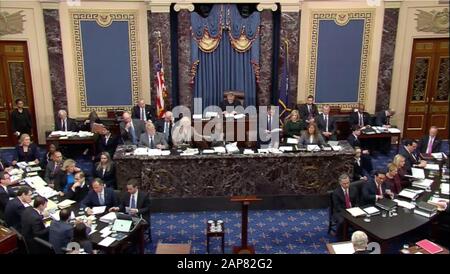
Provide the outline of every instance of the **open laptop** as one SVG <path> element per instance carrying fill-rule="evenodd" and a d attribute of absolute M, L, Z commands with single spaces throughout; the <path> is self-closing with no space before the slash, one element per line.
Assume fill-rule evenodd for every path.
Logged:
<path fill-rule="evenodd" d="M 132 224 L 133 223 L 132 220 L 118 219 L 117 218 L 114 222 L 112 230 L 118 232 L 130 232 Z"/>

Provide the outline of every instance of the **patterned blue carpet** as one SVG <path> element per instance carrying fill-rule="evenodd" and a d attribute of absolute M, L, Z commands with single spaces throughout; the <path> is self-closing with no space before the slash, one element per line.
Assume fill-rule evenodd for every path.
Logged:
<path fill-rule="evenodd" d="M 255 246 L 257 254 L 318 254 L 327 253 L 325 244 L 335 239 L 327 234 L 328 220 L 328 209 L 322 209 L 307 210 L 285 210 L 277 211 L 271 210 L 249 211 L 248 243 Z M 206 225 L 208 220 L 223 220 L 225 225 L 225 253 L 231 253 L 233 245 L 241 245 L 241 213 L 236 211 L 219 211 L 221 212 L 157 213 L 152 214 L 152 243 L 147 246 L 147 252 L 154 254 L 157 242 L 172 243 L 192 243 L 192 248 L 191 252 L 195 254 L 206 254 Z M 221 238 L 211 238 L 210 245 L 210 253 L 221 253 Z"/>

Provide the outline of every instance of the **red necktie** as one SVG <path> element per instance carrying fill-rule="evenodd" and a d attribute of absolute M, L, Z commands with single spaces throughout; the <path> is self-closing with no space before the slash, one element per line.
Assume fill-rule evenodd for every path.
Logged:
<path fill-rule="evenodd" d="M 381 186 L 382 185 L 377 185 L 377 195 L 382 195 Z"/>
<path fill-rule="evenodd" d="M 351 208 L 351 203 L 348 191 L 349 190 L 345 190 L 345 204 L 346 208 Z"/>

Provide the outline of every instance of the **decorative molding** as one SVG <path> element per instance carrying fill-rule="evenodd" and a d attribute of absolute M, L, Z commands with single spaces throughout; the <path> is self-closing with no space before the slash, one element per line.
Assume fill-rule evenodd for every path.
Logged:
<path fill-rule="evenodd" d="M 276 11 L 278 8 L 277 4 L 273 3 L 261 3 L 257 5 L 257 10 L 261 12 L 261 11 L 265 10 L 269 10 L 269 9 L 273 11 Z"/>
<path fill-rule="evenodd" d="M 315 95 L 316 82 L 318 44 L 319 36 L 319 24 L 321 20 L 334 20 L 337 25 L 344 26 L 352 19 L 364 19 L 364 29 L 362 45 L 360 69 L 360 73 L 358 94 L 358 98 L 357 102 L 338 102 L 340 103 L 326 102 L 326 103 L 332 106 L 338 106 L 346 109 L 356 107 L 359 102 L 364 103 L 368 96 L 367 92 L 368 86 L 368 74 L 370 58 L 371 39 L 374 26 L 375 14 L 375 9 L 355 9 L 353 10 L 311 10 L 310 23 L 310 30 L 311 28 L 310 38 L 311 44 L 310 51 L 307 62 L 308 62 L 307 93 L 309 95 Z"/>
<path fill-rule="evenodd" d="M 185 9 L 189 11 L 189 12 L 193 12 L 195 8 L 194 5 L 195 4 L 189 3 L 178 3 L 174 5 L 174 9 L 177 13 L 178 12 L 183 9 Z"/>
<path fill-rule="evenodd" d="M 24 11 L 22 10 L 21 10 L 14 13 L 2 12 L 0 12 L 0 36 L 10 34 L 14 34 L 23 33 L 24 29 L 24 22 L 26 22 L 25 18 L 24 20 L 25 15 L 21 13 Z"/>
<path fill-rule="evenodd" d="M 449 32 L 449 9 L 445 7 L 442 11 L 438 11 L 434 10 L 430 11 L 426 11 L 418 9 L 418 13 L 415 14 L 416 16 L 415 20 L 417 21 L 416 30 L 419 32 L 447 33 Z"/>
<path fill-rule="evenodd" d="M 139 59 L 138 32 L 137 22 L 138 20 L 138 11 L 130 10 L 70 10 L 69 15 L 71 22 L 71 26 L 74 51 L 74 69 L 76 77 L 76 89 L 78 93 L 79 101 L 78 110 L 83 113 L 86 114 L 92 111 L 101 112 L 105 112 L 109 110 L 122 109 L 130 110 L 133 103 L 137 101 L 139 97 L 139 92 L 141 88 Z M 132 96 L 131 105 L 97 106 L 87 106 L 87 99 L 84 66 L 84 61 L 80 23 L 83 21 L 94 21 L 103 27 L 108 26 L 114 21 L 124 21 L 128 22 L 128 27 L 130 51 L 130 75 Z"/>

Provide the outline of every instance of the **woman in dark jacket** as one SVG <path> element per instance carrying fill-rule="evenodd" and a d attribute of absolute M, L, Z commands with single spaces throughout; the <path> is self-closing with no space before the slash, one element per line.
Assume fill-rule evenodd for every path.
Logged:
<path fill-rule="evenodd" d="M 117 189 L 116 180 L 115 166 L 108 152 L 102 152 L 100 155 L 100 160 L 97 164 L 94 171 L 94 177 L 102 179 L 106 186 L 112 188 Z"/>
<path fill-rule="evenodd" d="M 15 158 L 12 163 L 12 165 L 16 165 L 18 161 L 19 162 L 28 162 L 26 163 L 33 161 L 37 164 L 39 164 L 39 155 L 37 146 L 33 143 L 32 143 L 29 135 L 27 134 L 22 134 L 19 140 L 19 144 L 16 147 L 16 154 Z"/>

